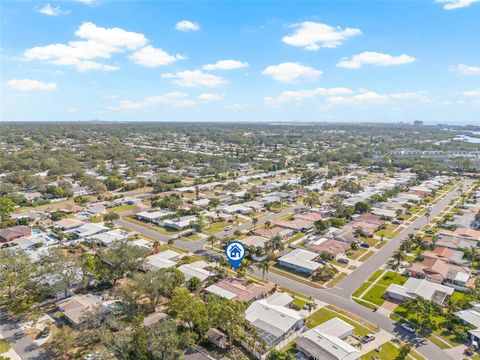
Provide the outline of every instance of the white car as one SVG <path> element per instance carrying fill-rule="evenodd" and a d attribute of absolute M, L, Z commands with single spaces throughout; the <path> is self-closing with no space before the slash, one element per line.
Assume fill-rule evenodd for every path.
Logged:
<path fill-rule="evenodd" d="M 415 333 L 416 332 L 415 328 L 414 328 L 411 326 L 405 323 L 402 323 L 400 326 L 407 331 L 411 333 Z"/>

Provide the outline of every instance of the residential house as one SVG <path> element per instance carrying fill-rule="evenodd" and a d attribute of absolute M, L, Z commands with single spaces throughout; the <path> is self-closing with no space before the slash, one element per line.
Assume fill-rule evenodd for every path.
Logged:
<path fill-rule="evenodd" d="M 295 342 L 295 346 L 307 359 L 352 360 L 359 359 L 362 354 L 359 350 L 348 343 L 345 340 L 353 334 L 354 327 L 337 317 L 335 317 L 302 334 Z"/>
<path fill-rule="evenodd" d="M 204 261 L 196 261 L 191 263 L 182 265 L 177 268 L 184 274 L 186 281 L 194 277 L 198 278 L 202 282 L 208 279 L 212 275 L 210 271 L 205 269 L 210 265 Z"/>
<path fill-rule="evenodd" d="M 80 239 L 84 238 L 104 232 L 111 230 L 108 227 L 102 226 L 98 224 L 92 223 L 86 223 L 70 231 L 69 232 L 73 234 L 76 239 Z"/>
<path fill-rule="evenodd" d="M 300 219 L 295 219 L 291 221 L 284 220 L 280 220 L 275 223 L 275 225 L 284 228 L 289 229 L 300 232 L 305 232 L 310 230 L 314 227 L 314 223 L 311 221 Z"/>
<path fill-rule="evenodd" d="M 319 256 L 317 253 L 301 249 L 296 249 L 283 256 L 278 259 L 278 265 L 289 268 L 294 270 L 298 272 L 305 273 L 310 275 L 314 273 L 316 270 L 322 266 L 319 262 L 315 261 Z"/>
<path fill-rule="evenodd" d="M 148 256 L 145 261 L 142 268 L 146 271 L 156 271 L 161 269 L 175 267 L 176 263 L 181 256 L 181 254 L 172 250 L 166 250 L 156 254 Z"/>
<path fill-rule="evenodd" d="M 9 242 L 16 239 L 26 236 L 31 235 L 31 228 L 27 226 L 19 225 L 20 226 L 15 226 L 2 229 L 0 229 L 0 242 Z"/>
<path fill-rule="evenodd" d="M 269 282 L 267 284 L 263 285 L 255 283 L 246 283 L 244 280 L 232 277 L 228 277 L 221 280 L 215 284 L 210 286 L 205 289 L 206 292 L 216 294 L 230 300 L 239 300 L 249 302 L 262 298 L 274 289 L 274 284 Z"/>
<path fill-rule="evenodd" d="M 257 359 L 264 359 L 269 351 L 273 348 L 279 349 L 286 345 L 304 329 L 304 315 L 297 311 L 287 307 L 293 300 L 290 296 L 282 294 L 281 296 L 274 294 L 269 297 L 252 303 L 245 312 L 246 319 L 254 326 L 261 341 L 266 347 L 266 351 L 256 348 L 252 349 L 248 344 L 242 342 L 242 345 L 248 349 Z"/>
<path fill-rule="evenodd" d="M 53 223 L 53 227 L 59 229 L 63 231 L 67 231 L 72 230 L 78 228 L 83 225 L 86 224 L 85 222 L 74 218 L 64 218 Z"/>
<path fill-rule="evenodd" d="M 321 237 L 308 243 L 307 249 L 321 255 L 326 254 L 334 259 L 337 259 L 344 255 L 346 251 L 350 248 L 349 244 L 345 242 L 332 239 L 329 239 Z"/>
<path fill-rule="evenodd" d="M 136 213 L 136 215 L 139 220 L 150 222 L 155 222 L 168 216 L 171 215 L 175 214 L 175 212 L 164 210 L 159 210 L 161 211 L 147 212 L 148 211 Z"/>
<path fill-rule="evenodd" d="M 100 297 L 92 294 L 87 294 L 83 295 L 75 295 L 69 298 L 65 299 L 61 301 L 56 304 L 58 308 L 62 313 L 66 320 L 73 326 L 77 326 L 83 322 L 83 318 L 87 313 L 89 311 L 98 306 L 102 305 L 102 301 Z"/>
<path fill-rule="evenodd" d="M 261 228 L 257 228 L 251 231 L 255 235 L 257 235 L 266 238 L 271 239 L 277 235 L 284 239 L 289 236 L 293 233 L 293 230 L 284 228 L 277 226 L 273 226 L 275 227 L 267 228 L 263 227 Z"/>
<path fill-rule="evenodd" d="M 197 221 L 197 217 L 194 215 L 190 215 L 188 216 L 184 216 L 174 219 L 168 219 L 162 220 L 161 225 L 165 227 L 170 228 L 177 230 L 181 230 L 187 228 L 191 226 Z"/>
<path fill-rule="evenodd" d="M 408 274 L 413 277 L 427 279 L 439 283 L 444 283 L 445 285 L 456 286 L 465 288 L 472 285 L 469 282 L 471 272 L 468 268 L 453 264 L 450 263 L 444 259 L 436 257 L 425 257 L 422 263 L 413 263 L 408 266 L 407 269 Z"/>
<path fill-rule="evenodd" d="M 321 220 L 324 220 L 325 218 L 322 214 L 315 212 L 302 212 L 294 215 L 294 219 L 299 219 L 313 222 Z"/>
<path fill-rule="evenodd" d="M 444 303 L 447 298 L 453 294 L 454 289 L 451 287 L 439 284 L 425 279 L 410 278 L 402 285 L 394 284 L 390 284 L 385 291 L 385 296 L 388 298 L 400 301 L 404 301 L 412 298 L 420 297 L 426 300 L 433 301 L 441 305 Z"/>

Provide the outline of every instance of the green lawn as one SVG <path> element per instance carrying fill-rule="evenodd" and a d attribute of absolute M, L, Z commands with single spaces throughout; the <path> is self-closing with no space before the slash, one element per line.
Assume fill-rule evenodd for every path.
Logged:
<path fill-rule="evenodd" d="M 369 282 L 365 282 L 358 288 L 355 291 L 352 295 L 354 297 L 358 297 L 372 284 Z"/>
<path fill-rule="evenodd" d="M 137 206 L 135 205 L 123 204 L 125 205 L 121 205 L 110 208 L 107 209 L 108 212 L 113 213 L 120 213 L 137 209 Z"/>
<path fill-rule="evenodd" d="M 288 239 L 287 243 L 291 243 L 305 236 L 305 234 L 301 233 L 297 233 L 292 236 L 292 237 Z"/>
<path fill-rule="evenodd" d="M 374 274 L 368 279 L 369 282 L 373 282 L 385 271 L 381 269 L 378 270 L 376 270 Z"/>
<path fill-rule="evenodd" d="M 128 216 L 123 218 L 125 220 L 139 225 L 150 229 L 157 232 L 167 235 L 175 235 L 179 233 L 180 231 L 175 230 L 167 228 L 157 226 L 153 224 L 144 222 L 136 219 L 132 217 Z"/>
<path fill-rule="evenodd" d="M 393 360 L 399 355 L 398 348 L 390 342 L 388 342 L 381 345 L 381 350 L 382 351 L 378 352 L 375 350 L 373 350 L 368 353 L 364 355 L 359 359 L 363 360 L 370 360 L 376 358 L 380 359 L 381 360 Z"/>
<path fill-rule="evenodd" d="M 8 351 L 10 348 L 11 347 L 9 342 L 8 341 L 4 339 L 0 339 L 0 354 L 2 354 Z"/>
<path fill-rule="evenodd" d="M 350 259 L 355 260 L 361 256 L 365 253 L 367 252 L 367 250 L 363 248 L 359 247 L 359 248 L 355 250 L 351 250 L 347 253 L 347 257 Z"/>
<path fill-rule="evenodd" d="M 363 262 L 365 261 L 375 253 L 374 251 L 369 251 L 367 252 L 358 259 L 358 261 L 362 261 Z"/>
<path fill-rule="evenodd" d="M 304 299 L 299 297 L 295 297 L 292 303 L 292 307 L 295 309 L 301 310 L 306 305 L 307 301 L 307 300 Z"/>
<path fill-rule="evenodd" d="M 380 237 L 382 236 L 387 237 L 391 237 L 392 232 L 396 229 L 396 226 L 391 224 L 387 224 L 385 229 L 382 229 L 375 232 L 375 236 L 376 235 Z"/>
<path fill-rule="evenodd" d="M 225 222 L 213 222 L 215 223 L 211 223 L 209 227 L 204 232 L 205 234 L 210 235 L 216 234 L 218 232 L 223 231 L 228 225 L 229 227 L 229 223 Z"/>
<path fill-rule="evenodd" d="M 396 274 L 396 273 L 392 271 L 388 271 L 377 283 L 378 284 L 387 287 L 391 284 L 394 283 L 398 285 L 403 285 L 406 281 L 409 278 L 405 276 L 400 274 Z"/>
<path fill-rule="evenodd" d="M 379 285 L 374 285 L 362 298 L 362 299 L 370 302 L 376 305 L 381 306 L 385 301 L 386 300 L 382 297 L 385 292 L 386 288 L 385 286 Z"/>
<path fill-rule="evenodd" d="M 375 246 L 378 242 L 379 244 L 379 240 L 378 240 L 374 238 L 365 238 L 363 241 L 371 246 Z"/>
<path fill-rule="evenodd" d="M 354 326 L 354 334 L 360 336 L 367 334 L 372 332 L 372 331 L 364 327 L 352 320 L 342 315 L 336 313 L 325 308 L 322 308 L 317 311 L 311 315 L 307 318 L 306 323 L 307 327 L 313 328 L 333 318 L 337 317 Z"/>

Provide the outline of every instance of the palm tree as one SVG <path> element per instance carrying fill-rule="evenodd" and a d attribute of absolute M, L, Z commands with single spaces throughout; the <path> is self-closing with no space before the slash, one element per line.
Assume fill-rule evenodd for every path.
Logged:
<path fill-rule="evenodd" d="M 260 262 L 256 264 L 256 267 L 262 271 L 262 278 L 264 281 L 265 277 L 265 274 L 269 272 L 269 269 L 270 265 L 268 261 L 269 260 L 261 262 Z"/>
<path fill-rule="evenodd" d="M 253 217 L 252 220 L 253 227 L 254 231 L 258 222 L 258 218 L 257 217 Z"/>
<path fill-rule="evenodd" d="M 248 260 L 244 259 L 241 263 L 239 267 L 237 269 L 237 277 L 241 278 L 246 276 L 246 272 L 253 273 L 253 267 L 251 263 Z"/>
<path fill-rule="evenodd" d="M 171 248 L 175 241 L 175 239 L 173 238 L 169 238 L 168 240 L 168 244 L 170 247 Z"/>
<path fill-rule="evenodd" d="M 214 245 L 217 240 L 216 236 L 215 235 L 211 235 L 210 237 L 209 235 L 208 242 L 210 242 L 210 245 L 213 250 Z"/>
<path fill-rule="evenodd" d="M 405 258 L 405 253 L 401 250 L 397 250 L 393 253 L 392 258 L 394 259 L 396 267 L 397 268 L 399 267 L 401 263 Z"/>

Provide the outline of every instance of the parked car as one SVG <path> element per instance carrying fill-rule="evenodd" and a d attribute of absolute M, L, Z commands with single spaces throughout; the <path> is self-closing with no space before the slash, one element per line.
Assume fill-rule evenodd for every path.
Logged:
<path fill-rule="evenodd" d="M 375 335 L 371 334 L 367 334 L 365 335 L 361 338 L 361 342 L 366 343 L 373 341 L 375 339 Z"/>
<path fill-rule="evenodd" d="M 37 334 L 36 339 L 42 339 L 48 337 L 48 336 L 50 333 L 50 328 L 51 327 L 47 326 Z"/>
<path fill-rule="evenodd" d="M 366 243 L 362 243 L 361 242 L 360 247 L 365 248 L 369 248 L 370 246 L 370 245 Z"/>
<path fill-rule="evenodd" d="M 233 227 L 231 226 L 227 226 L 225 229 L 225 231 L 229 231 L 233 229 Z"/>
<path fill-rule="evenodd" d="M 348 264 L 349 262 L 349 260 L 345 258 L 341 258 L 337 260 L 337 262 L 345 264 Z"/>
<path fill-rule="evenodd" d="M 402 323 L 400 326 L 407 331 L 411 333 L 415 333 L 416 332 L 415 328 L 414 328 L 406 323 Z"/>

